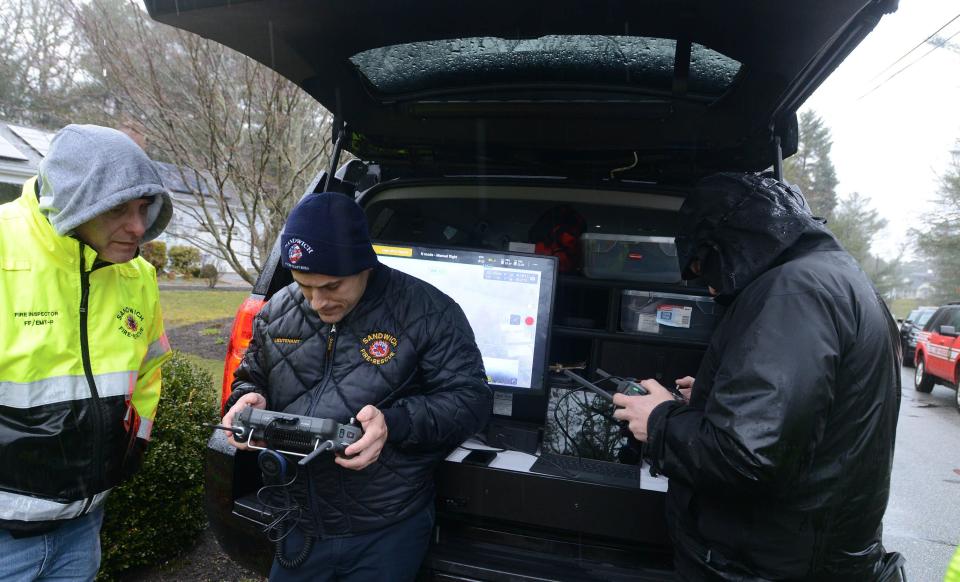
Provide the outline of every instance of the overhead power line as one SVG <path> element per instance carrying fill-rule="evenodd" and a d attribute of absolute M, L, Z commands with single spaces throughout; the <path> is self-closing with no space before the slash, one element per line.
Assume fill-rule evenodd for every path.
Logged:
<path fill-rule="evenodd" d="M 955 21 L 960 18 L 960 14 L 957 14 L 934 32 L 906 52 L 893 62 L 873 76 L 868 82 L 876 79 L 884 73 L 896 65 L 910 54 L 934 38 L 939 33 Z"/>
<path fill-rule="evenodd" d="M 941 43 L 935 45 L 929 50 L 918 58 L 899 69 L 856 99 L 861 100 L 869 95 L 897 76 L 922 60 L 937 49 L 947 45 L 954 37 L 960 35 L 960 31 L 957 31 L 947 38 Z M 923 42 L 927 42 L 937 33 L 935 33 Z M 960 15 L 959 15 L 952 20 L 956 20 Z M 944 28 L 942 26 L 940 30 Z"/>

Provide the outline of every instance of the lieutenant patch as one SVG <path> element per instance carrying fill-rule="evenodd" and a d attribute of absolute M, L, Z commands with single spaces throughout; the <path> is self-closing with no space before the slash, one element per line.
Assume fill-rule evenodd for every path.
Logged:
<path fill-rule="evenodd" d="M 389 361 L 394 357 L 398 343 L 398 339 L 389 333 L 381 332 L 374 332 L 362 338 L 361 342 L 363 346 L 360 351 L 363 358 L 369 363 L 376 365 L 382 365 Z"/>
<path fill-rule="evenodd" d="M 142 335 L 143 329 L 144 317 L 140 311 L 130 307 L 124 307 L 116 314 L 116 318 L 119 323 L 118 330 L 125 336 L 136 339 Z"/>

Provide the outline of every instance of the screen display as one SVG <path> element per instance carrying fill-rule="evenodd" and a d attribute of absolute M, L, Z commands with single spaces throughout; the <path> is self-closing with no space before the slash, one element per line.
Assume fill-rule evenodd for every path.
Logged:
<path fill-rule="evenodd" d="M 547 355 L 547 347 L 557 267 L 555 257 L 523 254 L 418 246 L 374 244 L 374 249 L 383 264 L 428 282 L 455 300 L 463 310 L 472 328 L 484 362 L 489 384 L 494 387 L 514 389 L 531 392 L 542 391 Z"/>

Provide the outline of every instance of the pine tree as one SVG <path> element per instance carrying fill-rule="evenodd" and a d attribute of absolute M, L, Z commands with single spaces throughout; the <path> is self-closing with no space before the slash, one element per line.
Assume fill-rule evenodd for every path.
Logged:
<path fill-rule="evenodd" d="M 870 197 L 855 192 L 840 202 L 835 189 L 838 183 L 835 168 L 830 157 L 832 142 L 830 129 L 815 112 L 808 110 L 801 114 L 799 121 L 799 144 L 797 153 L 784 162 L 785 179 L 799 186 L 811 207 L 814 214 L 827 219 L 827 225 L 843 246 L 857 261 L 873 282 L 879 292 L 885 297 L 889 297 L 896 285 L 900 268 L 900 256 L 883 258 L 871 254 L 871 244 L 888 224 L 875 209 L 870 208 Z"/>
<path fill-rule="evenodd" d="M 884 258 L 871 254 L 871 247 L 874 240 L 888 224 L 887 220 L 881 217 L 876 209 L 871 208 L 869 198 L 855 192 L 848 197 L 840 201 L 828 226 L 844 247 L 857 261 L 870 278 L 881 295 L 888 297 L 896 286 L 900 271 L 901 256 Z"/>
<path fill-rule="evenodd" d="M 887 220 L 880 217 L 878 211 L 869 207 L 869 199 L 855 192 L 848 197 L 841 201 L 834 213 L 834 218 L 828 225 L 832 231 L 842 243 L 845 249 L 863 266 L 871 260 L 870 248 L 873 240 L 887 225 Z"/>
<path fill-rule="evenodd" d="M 924 216 L 924 228 L 912 230 L 918 251 L 930 261 L 935 277 L 933 285 L 935 290 L 934 298 L 942 302 L 960 300 L 960 140 L 952 152 L 950 166 L 941 178 L 941 183 L 934 210 Z"/>
<path fill-rule="evenodd" d="M 815 214 L 828 219 L 832 218 L 837 205 L 836 187 L 838 183 L 836 172 L 830 157 L 832 141 L 829 129 L 814 111 L 808 110 L 802 113 L 799 120 L 799 139 L 798 152 L 784 162 L 784 171 L 786 180 L 799 186 Z"/>

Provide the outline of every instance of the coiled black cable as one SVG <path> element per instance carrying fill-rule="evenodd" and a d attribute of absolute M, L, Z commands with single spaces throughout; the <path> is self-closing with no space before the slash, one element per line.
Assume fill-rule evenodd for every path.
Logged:
<path fill-rule="evenodd" d="M 282 567 L 288 569 L 296 569 L 306 561 L 313 549 L 315 538 L 305 531 L 303 544 L 298 554 L 292 559 L 288 558 L 284 549 L 284 541 L 294 529 L 300 525 L 303 509 L 291 496 L 289 488 L 296 481 L 298 474 L 296 466 L 292 477 L 286 480 L 286 463 L 282 455 L 272 450 L 263 450 L 258 460 L 264 480 L 275 480 L 272 484 L 263 485 L 257 492 L 257 499 L 263 506 L 271 511 L 272 521 L 263 528 L 268 540 L 273 541 L 275 546 L 275 558 Z M 272 503 L 264 497 L 274 490 L 280 490 L 285 504 L 279 506 Z M 277 465 L 267 464 L 264 455 L 280 461 Z M 266 427 L 265 433 L 272 432 L 274 421 Z"/>
<path fill-rule="evenodd" d="M 283 545 L 284 540 L 289 533 L 288 531 L 275 541 L 275 557 L 277 561 L 283 568 L 290 569 L 295 569 L 300 567 L 306 560 L 309 556 L 313 548 L 315 541 L 314 536 L 304 535 L 304 542 L 298 555 L 292 559 L 287 559 Z M 282 524 L 280 529 L 282 533 Z"/>

